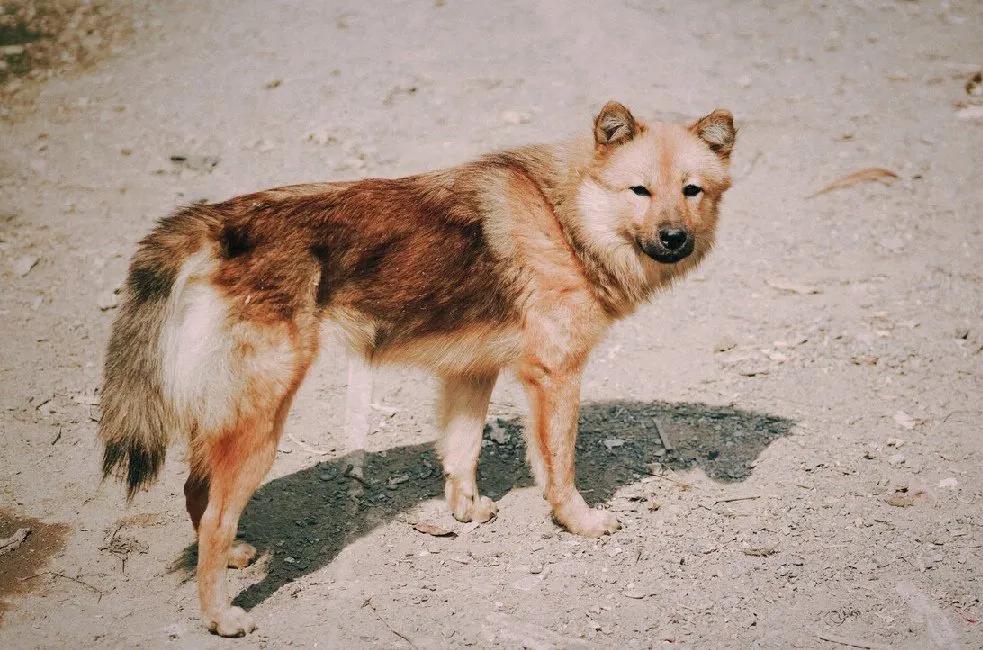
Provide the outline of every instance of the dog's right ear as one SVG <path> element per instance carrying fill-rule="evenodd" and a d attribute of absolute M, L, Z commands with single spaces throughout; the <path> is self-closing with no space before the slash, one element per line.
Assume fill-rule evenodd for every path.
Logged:
<path fill-rule="evenodd" d="M 711 113 L 701 118 L 690 126 L 691 131 L 706 143 L 712 151 L 716 153 L 723 160 L 728 161 L 734 145 L 736 134 L 732 114 L 727 109 L 716 109 Z"/>
<path fill-rule="evenodd" d="M 599 145 L 615 145 L 630 141 L 634 138 L 638 130 L 638 126 L 631 112 L 623 105 L 614 101 L 608 101 L 594 120 L 594 130 L 595 142 Z"/>

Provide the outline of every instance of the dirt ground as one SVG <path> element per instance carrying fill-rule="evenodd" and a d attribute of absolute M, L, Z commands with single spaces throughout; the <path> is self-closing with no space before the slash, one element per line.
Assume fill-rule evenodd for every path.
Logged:
<path fill-rule="evenodd" d="M 968 84 L 983 59 L 983 5 L 977 2 L 454 2 L 176 2 L 82 3 L 82 18 L 51 36 L 0 25 L 5 67 L 0 103 L 0 538 L 31 528 L 20 547 L 0 551 L 0 647 L 618 647 L 983 648 L 983 270 L 983 118 L 978 86 Z M 624 529 L 602 540 L 579 539 L 556 528 L 523 463 L 521 391 L 510 377 L 495 389 L 480 471 L 481 485 L 501 506 L 498 519 L 482 526 L 454 523 L 438 500 L 443 485 L 434 451 L 433 382 L 420 372 L 396 369 L 382 372 L 364 494 L 344 476 L 347 449 L 340 430 L 345 371 L 340 347 L 330 342 L 296 402 L 272 472 L 242 517 L 241 531 L 262 553 L 258 564 L 229 574 L 236 603 L 250 609 L 260 628 L 243 640 L 218 639 L 200 627 L 192 575 L 193 533 L 183 509 L 181 449 L 172 450 L 162 481 L 127 507 L 119 485 L 100 482 L 96 428 L 102 356 L 128 257 L 154 220 L 181 204 L 307 180 L 397 175 L 458 163 L 487 150 L 588 130 L 593 112 L 614 97 L 640 114 L 698 116 L 720 105 L 734 111 L 741 129 L 717 249 L 700 271 L 614 329 L 592 359 L 583 388 L 578 481 L 588 499 L 617 512 Z M 869 167 L 890 168 L 897 180 L 864 182 L 811 197 L 836 178 Z M 417 521 L 452 532 L 440 538 L 416 531 Z"/>

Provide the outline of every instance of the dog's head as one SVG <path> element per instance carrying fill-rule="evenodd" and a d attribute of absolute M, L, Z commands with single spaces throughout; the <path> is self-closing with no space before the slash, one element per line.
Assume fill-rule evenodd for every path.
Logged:
<path fill-rule="evenodd" d="M 657 284 L 695 265 L 712 247 L 720 199 L 731 183 L 728 168 L 736 133 L 731 112 L 719 109 L 690 124 L 644 123 L 636 119 L 626 107 L 616 102 L 609 102 L 595 118 L 593 156 L 579 192 L 578 203 L 590 238 L 624 259 L 617 260 L 620 265 L 640 266 L 647 278 Z"/>

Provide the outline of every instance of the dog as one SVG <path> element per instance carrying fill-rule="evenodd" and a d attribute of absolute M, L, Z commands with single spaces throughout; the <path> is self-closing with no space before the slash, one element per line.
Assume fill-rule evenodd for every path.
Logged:
<path fill-rule="evenodd" d="M 221 636 L 242 636 L 255 628 L 245 611 L 230 604 L 225 585 L 225 568 L 246 566 L 257 551 L 235 537 L 240 513 L 271 467 L 290 402 L 317 352 L 323 322 L 336 326 L 352 355 L 346 427 L 354 433 L 367 426 L 366 388 L 373 365 L 408 362 L 432 370 L 440 380 L 438 452 L 443 462 L 446 504 L 459 521 L 485 521 L 496 514 L 496 504 L 477 490 L 476 470 L 483 427 L 493 387 L 501 370 L 514 371 L 529 397 L 528 461 L 557 522 L 573 533 L 594 538 L 620 528 L 614 514 L 588 506 L 573 482 L 581 374 L 591 351 L 611 325 L 697 265 L 712 248 L 722 195 L 732 185 L 728 170 L 736 133 L 731 112 L 719 109 L 689 124 L 642 122 L 620 103 L 610 101 L 594 118 L 592 136 L 494 153 L 457 167 L 408 177 L 294 185 L 241 196 L 221 203 L 187 207 L 160 221 L 133 256 L 105 359 L 100 436 L 104 445 L 103 472 L 125 480 L 129 498 L 155 479 L 173 438 L 187 437 L 190 474 L 185 485 L 186 506 L 198 538 L 197 582 L 204 625 Z"/>

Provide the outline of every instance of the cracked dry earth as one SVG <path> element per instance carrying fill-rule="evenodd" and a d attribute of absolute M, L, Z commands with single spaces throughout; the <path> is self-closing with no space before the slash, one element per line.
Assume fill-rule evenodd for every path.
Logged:
<path fill-rule="evenodd" d="M 983 648 L 983 446 L 979 421 L 983 404 L 983 235 L 980 224 L 983 110 L 972 80 L 983 58 L 983 5 L 973 2 L 564 2 L 194 2 L 98 4 L 117 37 L 94 40 L 86 65 L 45 75 L 6 77 L 0 142 L 0 539 L 29 527 L 29 536 L 0 550 L 1 647 L 556 647 Z M 642 114 L 698 116 L 720 105 L 734 111 L 741 129 L 716 252 L 697 273 L 612 330 L 592 359 L 583 387 L 578 482 L 588 499 L 616 512 L 624 529 L 600 540 L 578 539 L 556 528 L 523 463 L 522 394 L 509 378 L 494 393 L 480 471 L 480 483 L 501 507 L 497 520 L 478 526 L 453 522 L 438 500 L 443 485 L 432 445 L 434 384 L 421 372 L 393 369 L 381 373 L 364 489 L 350 483 L 341 424 L 345 376 L 340 347 L 329 342 L 295 404 L 272 471 L 243 516 L 240 532 L 259 549 L 258 563 L 229 575 L 236 603 L 252 611 L 260 629 L 242 640 L 219 640 L 200 627 L 191 567 L 193 534 L 183 509 L 181 449 L 174 449 L 159 485 L 126 506 L 118 486 L 100 482 L 95 438 L 101 359 L 128 257 L 153 220 L 184 203 L 306 180 L 398 175 L 460 162 L 487 150 L 567 135 L 590 127 L 591 114 L 613 97 Z M 889 168 L 898 178 L 860 182 L 812 197 L 830 181 L 869 167 Z"/>

